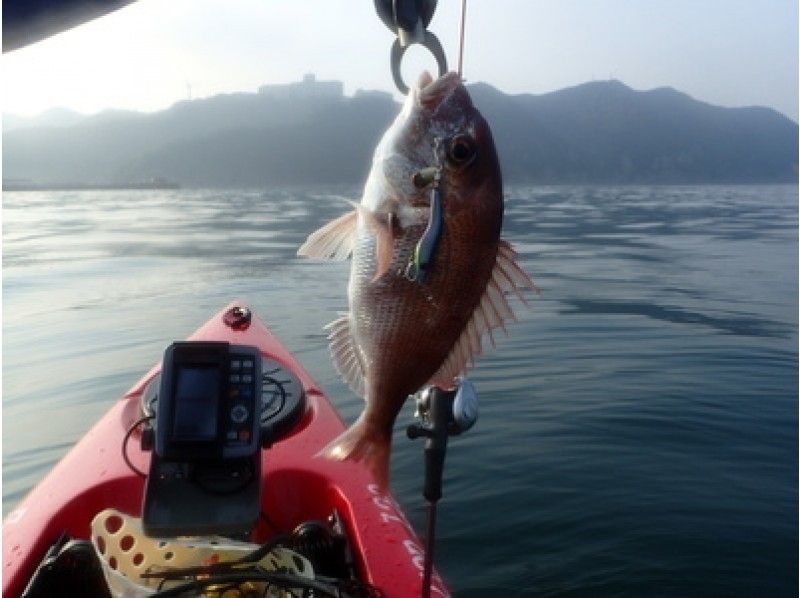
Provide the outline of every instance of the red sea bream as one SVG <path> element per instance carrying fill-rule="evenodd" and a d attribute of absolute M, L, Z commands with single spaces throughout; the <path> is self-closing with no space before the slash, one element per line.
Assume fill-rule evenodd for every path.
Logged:
<path fill-rule="evenodd" d="M 408 396 L 428 384 L 451 388 L 482 349 L 483 339 L 514 316 L 505 295 L 535 287 L 527 275 L 516 263 L 513 248 L 500 238 L 503 216 L 503 189 L 499 163 L 489 125 L 473 105 L 465 86 L 454 72 L 433 81 L 426 72 L 409 94 L 400 113 L 378 144 L 360 205 L 310 235 L 297 254 L 312 257 L 342 259 L 353 256 L 348 290 L 349 312 L 329 324 L 330 349 L 338 372 L 366 402 L 365 409 L 352 427 L 324 450 L 329 458 L 365 460 L 381 485 L 388 485 L 388 463 L 393 422 Z M 417 245 L 433 233 L 436 241 L 425 277 L 414 277 L 419 268 Z M 431 215 L 434 200 L 439 208 L 438 230 Z"/>

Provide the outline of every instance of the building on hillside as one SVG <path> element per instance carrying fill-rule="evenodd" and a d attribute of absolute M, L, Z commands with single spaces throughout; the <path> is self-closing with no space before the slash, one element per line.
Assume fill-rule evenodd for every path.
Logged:
<path fill-rule="evenodd" d="M 290 100 L 315 99 L 340 99 L 344 97 L 343 83 L 339 81 L 317 81 L 315 74 L 305 74 L 301 82 L 294 82 L 286 84 L 270 84 L 259 87 L 258 92 L 264 95 L 275 99 Z"/>

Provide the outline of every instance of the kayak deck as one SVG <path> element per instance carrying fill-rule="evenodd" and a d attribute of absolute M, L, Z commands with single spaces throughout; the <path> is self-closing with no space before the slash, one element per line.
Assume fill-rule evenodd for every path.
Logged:
<path fill-rule="evenodd" d="M 287 437 L 261 452 L 262 482 L 261 517 L 250 540 L 259 544 L 279 532 L 289 532 L 299 524 L 312 519 L 323 520 L 335 510 L 340 514 L 346 527 L 361 580 L 381 589 L 386 596 L 405 597 L 419 595 L 424 557 L 422 545 L 392 495 L 381 492 L 368 470 L 356 462 L 335 462 L 315 455 L 346 427 L 321 389 L 293 356 L 255 315 L 246 330 L 234 330 L 223 322 L 223 315 L 230 309 L 244 304 L 233 302 L 194 333 L 189 340 L 223 341 L 258 347 L 263 355 L 279 362 L 298 377 L 306 392 L 306 407 L 298 423 Z M 140 518 L 145 482 L 125 464 L 121 450 L 122 440 L 129 427 L 140 418 L 140 399 L 148 383 L 160 372 L 156 365 L 117 402 L 5 519 L 3 533 L 3 597 L 19 597 L 50 545 L 64 532 L 76 538 L 89 539 L 91 520 L 101 511 L 109 507 Z M 138 429 L 128 444 L 127 453 L 134 466 L 147 472 L 151 454 L 140 449 Z M 437 575 L 430 594 L 444 596 L 450 594 Z"/>

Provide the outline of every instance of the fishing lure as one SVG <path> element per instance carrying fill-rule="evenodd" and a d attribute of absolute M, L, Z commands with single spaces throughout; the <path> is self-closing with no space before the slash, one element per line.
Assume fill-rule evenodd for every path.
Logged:
<path fill-rule="evenodd" d="M 414 184 L 420 188 L 432 184 L 431 193 L 429 221 L 426 228 L 418 242 L 413 253 L 412 258 L 407 267 L 405 274 L 408 279 L 422 284 L 426 282 L 429 275 L 440 239 L 444 229 L 444 223 L 442 199 L 440 185 L 441 168 L 436 167 L 428 167 L 417 172 L 414 176 Z"/>

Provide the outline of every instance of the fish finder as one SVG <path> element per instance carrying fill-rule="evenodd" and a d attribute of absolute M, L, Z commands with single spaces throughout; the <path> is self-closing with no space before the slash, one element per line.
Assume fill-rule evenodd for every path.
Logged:
<path fill-rule="evenodd" d="M 260 498 L 260 440 L 262 405 L 262 359 L 259 348 L 222 342 L 186 342 L 175 342 L 166 349 L 163 360 L 155 419 L 155 445 L 146 486 L 143 510 L 143 529 L 148 535 L 161 537 L 202 534 L 246 534 L 254 525 L 258 517 Z"/>
<path fill-rule="evenodd" d="M 250 456 L 257 452 L 259 445 L 259 421 L 261 378 L 261 355 L 257 348 L 220 342 L 175 342 L 165 351 L 161 379 L 156 427 L 155 450 L 160 458 L 174 460 L 223 460 Z"/>

